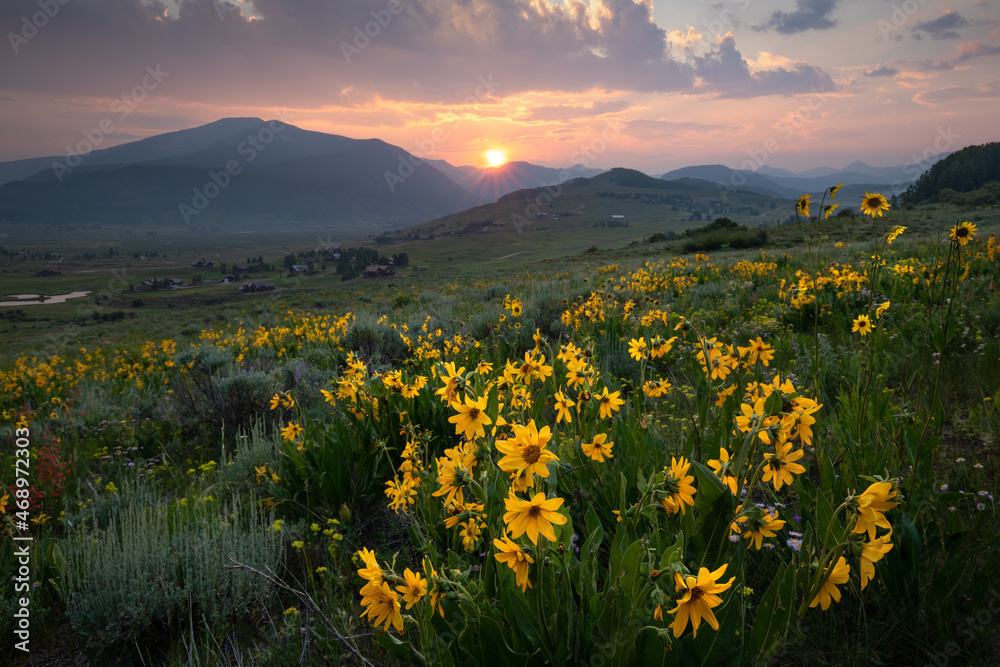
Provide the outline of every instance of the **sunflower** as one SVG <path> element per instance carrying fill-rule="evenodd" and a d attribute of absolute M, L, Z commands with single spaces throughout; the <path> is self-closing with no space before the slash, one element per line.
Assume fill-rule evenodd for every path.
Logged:
<path fill-rule="evenodd" d="M 683 596 L 677 600 L 677 606 L 668 612 L 676 615 L 675 619 L 670 625 L 676 638 L 681 636 L 690 620 L 693 630 L 693 636 L 696 637 L 698 629 L 703 618 L 714 630 L 719 630 L 719 624 L 711 609 L 720 605 L 722 601 L 718 594 L 730 588 L 736 577 L 731 577 L 727 583 L 718 583 L 719 579 L 723 576 L 727 568 L 727 563 L 717 569 L 711 572 L 705 567 L 700 568 L 697 577 L 690 575 L 683 579 L 678 572 L 675 576 L 676 592 L 684 591 Z"/>
<path fill-rule="evenodd" d="M 449 422 L 455 424 L 456 434 L 464 432 L 466 439 L 471 441 L 476 437 L 485 437 L 484 426 L 492 424 L 492 420 L 485 413 L 488 398 L 484 395 L 481 399 L 474 400 L 468 396 L 464 396 L 465 406 L 457 401 L 451 402 L 451 407 L 459 413 L 448 418 Z"/>
<path fill-rule="evenodd" d="M 390 588 L 388 583 L 383 582 L 378 586 L 372 587 L 362 600 L 361 605 L 367 608 L 362 617 L 367 616 L 373 625 L 378 626 L 384 621 L 384 628 L 387 632 L 391 623 L 399 633 L 403 632 L 403 624 L 400 611 L 401 607 L 396 594 Z"/>
<path fill-rule="evenodd" d="M 671 456 L 671 465 L 665 479 L 665 487 L 668 495 L 662 499 L 661 503 L 668 514 L 674 514 L 678 511 L 685 514 L 685 505 L 694 506 L 694 497 L 696 490 L 692 485 L 694 477 L 687 474 L 691 466 L 690 461 L 683 457 L 678 460 Z"/>
<path fill-rule="evenodd" d="M 404 584 L 396 586 L 396 590 L 402 593 L 403 599 L 406 604 L 405 608 L 408 610 L 422 598 L 427 595 L 427 580 L 421 577 L 419 573 L 414 573 L 407 567 L 404 572 Z"/>
<path fill-rule="evenodd" d="M 620 399 L 620 391 L 609 394 L 607 387 L 604 387 L 601 395 L 597 397 L 599 401 L 600 418 L 610 418 L 614 412 L 618 411 L 625 401 Z"/>
<path fill-rule="evenodd" d="M 837 586 L 846 583 L 848 580 L 850 568 L 842 555 L 833 567 L 832 571 L 820 590 L 813 599 L 810 604 L 810 608 L 820 605 L 822 610 L 827 610 L 830 606 L 832 601 L 839 602 L 841 598 L 841 594 Z"/>
<path fill-rule="evenodd" d="M 780 491 L 783 484 L 791 485 L 794 481 L 793 474 L 801 474 L 805 472 L 805 468 L 800 464 L 795 462 L 804 455 L 804 451 L 800 449 L 792 452 L 793 443 L 786 443 L 779 445 L 775 444 L 775 453 L 764 453 L 763 455 L 767 462 L 764 469 L 763 482 L 772 482 L 776 491 Z"/>
<path fill-rule="evenodd" d="M 811 195 L 802 195 L 796 203 L 796 211 L 804 217 L 808 218 L 810 215 L 810 203 Z"/>
<path fill-rule="evenodd" d="M 286 427 L 282 428 L 281 433 L 282 438 L 290 442 L 296 440 L 303 431 L 302 427 L 294 423 L 289 423 Z"/>
<path fill-rule="evenodd" d="M 872 331 L 872 326 L 870 316 L 863 314 L 853 320 L 852 332 L 859 332 L 862 337 Z"/>
<path fill-rule="evenodd" d="M 891 526 L 885 517 L 883 513 L 899 505 L 899 501 L 892 501 L 898 494 L 891 482 L 877 482 L 871 484 L 862 494 L 853 500 L 857 511 L 857 520 L 852 532 L 857 533 L 867 532 L 870 540 L 874 540 L 877 526 L 891 531 Z"/>
<path fill-rule="evenodd" d="M 554 406 L 557 413 L 557 424 L 564 421 L 568 424 L 572 422 L 572 415 L 569 409 L 575 405 L 575 402 L 568 398 L 559 390 L 555 395 L 555 402 Z"/>
<path fill-rule="evenodd" d="M 767 429 L 771 420 L 764 416 L 765 397 L 760 397 L 755 402 L 753 407 L 745 403 L 741 404 L 740 408 L 742 415 L 736 417 L 736 426 L 741 432 L 748 433 L 754 430 L 760 423 L 760 427 L 757 433 L 757 437 L 766 444 L 771 444 L 771 439 Z"/>
<path fill-rule="evenodd" d="M 536 473 L 542 477 L 549 477 L 547 465 L 550 461 L 559 461 L 558 457 L 553 453 L 547 450 L 546 446 L 552 435 L 547 424 L 539 431 L 532 419 L 527 426 L 513 425 L 514 439 L 497 440 L 495 444 L 498 450 L 506 455 L 498 461 L 497 465 L 505 472 L 512 473 L 519 475 L 523 472 L 529 476 Z"/>
<path fill-rule="evenodd" d="M 375 553 L 366 548 L 356 553 L 361 559 L 365 567 L 357 570 L 357 574 L 369 582 L 361 590 L 361 595 L 367 595 L 368 592 L 381 585 L 383 581 L 382 569 L 378 564 Z"/>
<path fill-rule="evenodd" d="M 775 531 L 782 529 L 787 521 L 776 518 L 777 514 L 765 512 L 763 518 L 747 517 L 747 530 L 743 535 L 744 539 L 748 539 L 752 541 L 756 550 L 760 551 L 762 543 L 764 537 L 775 537 Z"/>
<path fill-rule="evenodd" d="M 498 562 L 506 562 L 510 568 L 515 572 L 516 584 L 522 588 L 522 592 L 526 592 L 526 588 L 533 587 L 528 577 L 529 565 L 534 563 L 534 559 L 508 537 L 504 535 L 503 539 L 494 539 L 494 546 L 500 551 L 494 556 Z"/>
<path fill-rule="evenodd" d="M 830 188 L 830 192 L 831 200 L 835 197 L 840 188 L 842 187 L 844 183 L 842 182 L 838 184 L 837 185 Z"/>
<path fill-rule="evenodd" d="M 899 237 L 902 233 L 906 231 L 907 227 L 899 225 L 896 225 L 889 231 L 886 237 L 886 242 L 891 245 L 891 243 Z"/>
<path fill-rule="evenodd" d="M 515 539 L 526 533 L 533 544 L 537 544 L 539 533 L 554 542 L 557 538 L 551 524 L 562 525 L 567 522 L 567 518 L 556 511 L 563 505 L 565 499 L 559 498 L 546 499 L 545 493 L 539 492 L 529 500 L 522 500 L 512 497 L 505 499 L 505 503 L 507 511 L 503 518 L 511 535 Z"/>
<path fill-rule="evenodd" d="M 975 225 L 967 221 L 965 221 L 953 227 L 949 234 L 949 237 L 960 245 L 964 246 L 975 237 L 977 230 Z"/>
<path fill-rule="evenodd" d="M 872 217 L 881 217 L 882 213 L 890 208 L 888 201 L 881 193 L 870 193 L 866 192 L 860 207 L 861 212 Z"/>
<path fill-rule="evenodd" d="M 438 575 L 430 559 L 425 556 L 422 563 L 425 577 L 430 586 L 430 602 L 433 616 L 434 611 L 438 611 L 442 619 L 444 617 L 444 611 L 439 602 L 442 594 L 433 578 Z"/>
<path fill-rule="evenodd" d="M 482 530 L 481 526 L 474 518 L 461 524 L 463 528 L 459 533 L 462 539 L 463 547 L 466 551 L 472 551 L 478 543 Z"/>
<path fill-rule="evenodd" d="M 629 347 L 629 353 L 632 358 L 637 361 L 641 361 L 647 358 L 647 345 L 644 337 L 636 338 L 631 339 Z"/>
<path fill-rule="evenodd" d="M 733 471 L 729 452 L 725 447 L 721 447 L 720 452 L 719 459 L 708 459 L 707 464 L 730 490 L 735 495 L 737 492 L 737 477 Z"/>
<path fill-rule="evenodd" d="M 612 458 L 611 449 L 615 442 L 607 442 L 607 434 L 596 434 L 591 443 L 582 443 L 581 446 L 584 454 L 595 461 L 601 462 L 605 462 L 605 457 Z"/>
<path fill-rule="evenodd" d="M 891 550 L 893 546 L 891 542 L 891 532 L 864 545 L 862 552 L 859 559 L 861 574 L 861 587 L 862 591 L 874 576 L 874 564 L 883 558 L 883 556 Z"/>

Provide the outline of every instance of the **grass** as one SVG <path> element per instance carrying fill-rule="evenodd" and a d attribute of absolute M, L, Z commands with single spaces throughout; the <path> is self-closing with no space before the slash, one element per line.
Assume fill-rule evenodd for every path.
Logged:
<path fill-rule="evenodd" d="M 685 213 L 646 216 L 630 200 L 629 227 L 593 227 L 619 208 L 590 192 L 578 196 L 600 201 L 588 215 L 458 235 L 470 221 L 517 210 L 510 204 L 437 221 L 434 240 L 402 240 L 376 247 L 385 255 L 407 252 L 411 263 L 390 279 L 341 281 L 332 271 L 289 280 L 270 273 L 280 290 L 242 296 L 235 285 L 208 284 L 189 289 L 129 294 L 116 285 L 105 304 L 92 301 L 21 308 L 26 319 L 3 317 L 17 308 L 0 308 L 0 368 L 9 372 L 16 359 L 59 354 L 71 360 L 106 349 L 110 358 L 86 363 L 121 375 L 106 381 L 87 379 L 50 392 L 34 386 L 2 405 L 7 415 L 32 410 L 39 425 L 35 446 L 59 440 L 68 469 L 65 489 L 51 494 L 51 523 L 34 528 L 41 546 L 33 570 L 53 573 L 32 595 L 50 614 L 39 620 L 39 649 L 59 657 L 103 645 L 102 661 L 121 649 L 104 609 L 89 626 L 81 625 L 82 601 L 99 607 L 101 586 L 81 577 L 87 557 L 108 565 L 123 557 L 125 541 L 147 539 L 151 560 L 166 568 L 171 539 L 224 532 L 225 511 L 188 514 L 176 508 L 214 497 L 219 506 L 263 496 L 284 526 L 260 519 L 241 531 L 273 537 L 285 580 L 297 580 L 345 635 L 375 664 L 392 664 L 401 652 L 380 642 L 383 633 L 358 619 L 356 550 L 373 546 L 384 564 L 397 552 L 400 566 L 418 568 L 424 554 L 437 554 L 440 570 L 496 566 L 492 558 L 463 554 L 460 540 L 442 527 L 435 475 L 428 476 L 419 512 L 401 517 L 386 510 L 380 484 L 393 477 L 407 440 L 405 412 L 427 440 L 424 466 L 455 440 L 448 407 L 430 395 L 406 404 L 379 377 L 367 379 L 358 414 L 326 404 L 319 390 L 348 375 L 346 352 L 360 352 L 370 372 L 400 370 L 406 383 L 430 373 L 432 349 L 470 370 L 481 357 L 500 369 L 507 359 L 522 360 L 538 327 L 551 341 L 548 364 L 567 336 L 593 348 L 602 379 L 632 402 L 610 428 L 627 479 L 639 479 L 645 446 L 661 455 L 707 450 L 728 432 L 709 421 L 718 386 L 702 382 L 681 362 L 697 352 L 689 340 L 676 343 L 677 362 L 660 369 L 678 390 L 646 416 L 637 398 L 646 373 L 628 354 L 629 338 L 670 334 L 681 313 L 718 338 L 738 345 L 761 334 L 776 350 L 775 368 L 825 405 L 817 432 L 827 448 L 811 451 L 802 497 L 814 486 L 843 492 L 847 471 L 907 477 L 909 465 L 932 471 L 927 479 L 909 482 L 904 512 L 920 528 L 905 542 L 905 521 L 893 514 L 901 539 L 878 570 L 887 583 L 867 599 L 845 589 L 846 602 L 828 615 L 808 615 L 777 659 L 783 664 L 891 662 L 918 633 L 922 642 L 905 654 L 907 660 L 925 660 L 946 648 L 986 603 L 982 563 L 996 555 L 995 510 L 975 510 L 975 498 L 940 493 L 941 483 L 971 493 L 997 490 L 1000 434 L 996 290 L 986 271 L 970 276 L 982 290 L 961 300 L 936 400 L 925 390 L 935 367 L 919 355 L 928 319 L 919 289 L 895 283 L 890 312 L 893 335 L 878 381 L 887 404 L 858 394 L 863 344 L 849 333 L 850 319 L 867 306 L 864 293 L 823 297 L 819 374 L 811 353 L 813 310 L 791 311 L 777 298 L 778 280 L 811 263 L 803 248 L 819 246 L 818 264 L 861 264 L 871 256 L 870 220 L 835 217 L 819 225 L 768 227 L 769 244 L 760 250 L 712 252 L 708 263 L 683 253 Z M 52 241 L 50 230 L 20 230 L 3 239 L 7 247 L 65 253 L 63 276 L 36 279 L 33 273 L 53 260 L 0 258 L 0 294 L 105 289 L 111 282 L 157 276 L 194 277 L 190 262 L 202 257 L 232 264 L 260 254 L 271 264 L 317 245 L 311 233 L 259 234 L 233 248 L 231 234 L 124 236 L 117 227 L 70 231 Z M 339 660 L 343 649 L 294 596 L 278 592 L 254 610 L 214 614 L 203 582 L 199 604 L 179 605 L 182 575 L 169 605 L 139 605 L 155 617 L 133 628 L 140 645 L 154 627 L 162 641 L 140 659 L 166 664 L 288 664 Z M 932 259 L 936 240 L 959 219 L 976 220 L 981 240 L 1000 230 L 996 208 L 971 210 L 935 205 L 890 214 L 881 222 L 909 227 L 891 247 L 892 256 Z M 571 528 L 585 540 L 594 525 L 586 510 L 594 507 L 607 536 L 600 558 L 609 558 L 618 480 L 563 469 L 550 491 L 566 499 Z M 293 472 L 294 448 L 273 430 L 290 422 L 301 424 L 310 442 L 326 442 L 334 461 L 363 461 L 337 489 L 320 493 L 336 502 L 311 501 L 336 465 L 305 461 Z M 574 329 L 560 319 L 593 293 L 609 294 L 607 321 Z M 685 287 L 652 288 L 638 280 L 650 263 L 682 261 Z M 748 573 L 747 619 L 754 616 L 774 565 L 761 556 Z M 403 637 L 427 653 L 431 632 L 458 652 L 462 643 L 425 618 Z M 991 659 L 992 623 L 974 629 L 979 648 L 962 642 L 954 663 Z M 127 513 L 134 527 L 86 557 L 86 540 Z M 668 311 L 669 327 L 644 327 L 621 316 L 626 299 L 643 312 Z M 728 273 L 731 264 L 763 258 L 778 266 L 771 274 L 741 279 Z M 334 337 L 316 318 L 349 312 L 357 317 Z M 218 356 L 199 384 L 193 345 Z M 880 415 L 873 430 L 856 431 L 860 403 Z M 296 396 L 295 406 L 270 410 L 266 398 L 276 391 Z M 177 353 L 141 352 L 145 343 L 174 340 Z M 269 332 L 271 338 L 235 343 L 239 328 Z M 489 602 L 474 613 L 449 606 L 447 618 L 489 616 Z M 249 382 L 246 401 L 233 408 L 229 388 Z M 552 405 L 544 405 L 531 416 L 554 426 Z M 220 331 L 219 352 L 200 336 L 203 330 Z M 520 300 L 522 315 L 502 309 L 507 294 Z M 88 644 L 78 632 L 99 627 L 106 634 Z M 678 233 L 674 241 L 642 242 L 663 230 Z M 930 453 L 907 453 L 920 440 L 934 443 Z M 929 441 L 916 425 L 917 415 L 929 417 Z M 139 261 L 131 255 L 146 250 L 170 254 Z M 498 619 L 508 642 L 517 621 Z M 824 478 L 826 453 L 840 472 Z M 408 353 L 398 338 L 405 324 L 412 348 Z M 155 507 L 142 528 L 135 511 Z M 494 511 L 488 533 L 496 536 L 501 512 Z M 117 323 L 92 318 L 124 311 Z M 122 581 L 107 591 L 133 592 Z M 570 207 L 576 193 L 551 208 Z M 927 567 L 907 570 L 908 557 Z M 432 376 L 426 394 L 442 384 Z M 341 496 L 353 484 L 365 490 Z M 692 410 L 703 427 L 691 427 Z"/>

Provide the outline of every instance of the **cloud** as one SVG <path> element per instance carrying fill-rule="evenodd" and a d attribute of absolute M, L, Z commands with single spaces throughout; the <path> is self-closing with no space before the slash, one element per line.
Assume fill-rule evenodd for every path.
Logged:
<path fill-rule="evenodd" d="M 968 21 L 955 11 L 950 9 L 945 11 L 941 17 L 930 21 L 918 23 L 912 28 L 914 33 L 922 32 L 928 34 L 934 39 L 959 39 L 959 34 L 955 29 L 969 25 Z M 919 37 L 919 33 L 914 36 Z"/>
<path fill-rule="evenodd" d="M 824 30 L 829 29 L 837 25 L 836 21 L 829 17 L 836 8 L 839 0 L 796 0 L 796 9 L 791 12 L 775 11 L 766 23 L 755 28 L 760 31 L 773 30 L 781 34 L 795 34 L 811 30 Z"/>
<path fill-rule="evenodd" d="M 963 101 L 986 100 L 1000 100 L 1000 80 L 963 86 L 949 86 L 939 89 L 921 92 L 914 96 L 913 101 L 920 104 L 932 106 Z"/>
<path fill-rule="evenodd" d="M 537 107 L 528 115 L 528 120 L 535 121 L 555 121 L 594 117 L 609 113 L 620 112 L 630 107 L 626 101 L 596 101 L 587 105 L 554 105 Z"/>
<path fill-rule="evenodd" d="M 931 61 L 926 61 L 922 63 L 923 70 L 946 71 L 953 70 L 959 65 L 969 60 L 980 57 L 1000 55 L 1000 46 L 988 45 L 978 41 L 964 41 L 959 44 L 956 50 L 956 55 L 950 59 L 942 59 Z"/>
<path fill-rule="evenodd" d="M 820 69 L 797 61 L 792 67 L 776 67 L 751 71 L 749 64 L 736 48 L 734 36 L 730 33 L 720 39 L 713 51 L 703 56 L 695 58 L 695 71 L 702 83 L 696 88 L 696 92 L 714 92 L 717 98 L 749 98 L 770 95 L 800 94 L 809 92 L 823 94 L 836 91 L 836 86 L 831 77 Z"/>
<path fill-rule="evenodd" d="M 719 130 L 728 130 L 730 126 L 687 121 L 675 121 L 651 119 L 630 120 L 626 125 L 627 131 L 631 133 L 643 133 L 654 132 L 674 134 L 689 131 L 701 132 Z"/>
<path fill-rule="evenodd" d="M 695 29 L 673 37 L 655 22 L 649 0 L 534 0 L 516 3 L 510 0 L 353 0 L 349 3 L 314 0 L 171 0 L 167 3 L 126 0 L 76 0 L 67 4 L 13 57 L 8 53 L 2 91 L 64 96 L 87 95 L 117 99 L 142 81 L 145 65 L 158 65 L 171 74 L 149 97 L 188 101 L 204 107 L 276 107 L 314 109 L 320 106 L 363 106 L 379 100 L 459 105 L 482 89 L 482 80 L 498 82 L 486 97 L 496 99 L 531 91 L 583 92 L 597 89 L 632 92 L 711 92 L 728 82 L 727 66 L 746 94 L 775 94 L 772 88 L 747 86 L 754 78 L 739 68 L 741 58 L 735 48 L 725 55 L 735 60 L 711 67 L 695 59 L 686 49 L 699 35 Z M 20 25 L 22 17 L 16 3 L 0 3 L 0 25 Z M 779 87 L 786 94 L 806 92 L 809 84 L 800 75 L 803 85 Z M 703 77 L 707 86 L 696 86 L 695 77 Z"/>
<path fill-rule="evenodd" d="M 892 77 L 899 73 L 899 70 L 895 67 L 885 64 L 883 64 L 864 72 L 865 76 L 872 77 Z"/>

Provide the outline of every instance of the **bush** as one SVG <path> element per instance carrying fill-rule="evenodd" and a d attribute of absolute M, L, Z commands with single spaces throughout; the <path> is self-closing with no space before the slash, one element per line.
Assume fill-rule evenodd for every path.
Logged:
<path fill-rule="evenodd" d="M 360 358 L 369 363 L 389 363 L 401 360 L 407 355 L 408 349 L 397 333 L 387 326 L 357 323 L 351 329 L 344 338 L 342 345 L 345 349 L 355 351 Z"/>
<path fill-rule="evenodd" d="M 151 505 L 144 499 L 132 496 L 121 511 L 116 513 L 106 529 L 81 530 L 64 542 L 65 566 L 63 585 L 67 595 L 67 615 L 76 631 L 91 635 L 107 646 L 136 641 L 150 631 L 191 616 L 198 619 L 202 614 L 213 624 L 249 615 L 269 597 L 269 587 L 263 580 L 247 572 L 227 570 L 228 561 L 222 550 L 244 563 L 265 571 L 278 566 L 279 548 L 276 534 L 269 530 L 270 518 L 261 514 L 252 498 L 247 511 L 236 504 L 219 508 L 211 499 L 189 499 L 183 504 Z"/>

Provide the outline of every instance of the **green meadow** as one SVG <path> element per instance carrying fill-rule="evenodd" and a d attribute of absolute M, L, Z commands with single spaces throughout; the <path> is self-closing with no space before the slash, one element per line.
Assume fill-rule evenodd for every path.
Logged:
<path fill-rule="evenodd" d="M 112 226 L 2 227 L 0 295 L 90 293 L 62 304 L 0 306 L 3 530 L 9 536 L 31 536 L 28 587 L 0 581 L 3 636 L 16 638 L 18 597 L 29 597 L 32 659 L 60 663 L 81 655 L 94 664 L 760 665 L 993 664 L 1000 660 L 997 505 L 1000 425 L 1000 215 L 995 205 L 921 205 L 878 215 L 805 213 L 754 194 L 644 187 L 592 179 L 587 186 L 518 192 L 488 206 L 375 237 L 310 225 L 244 233 Z M 394 276 L 367 279 L 349 256 L 394 260 Z M 17 571 L 19 542 L 5 538 L 0 554 L 5 571 Z M 149 278 L 180 278 L 180 288 L 128 291 Z M 273 283 L 274 291 L 245 295 L 238 287 L 249 281 Z M 708 235 L 695 231 L 721 216 L 733 221 Z M 736 241 L 764 230 L 763 246 L 743 247 Z M 21 653 L 5 641 L 3 659 L 21 665 Z"/>

